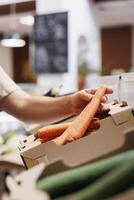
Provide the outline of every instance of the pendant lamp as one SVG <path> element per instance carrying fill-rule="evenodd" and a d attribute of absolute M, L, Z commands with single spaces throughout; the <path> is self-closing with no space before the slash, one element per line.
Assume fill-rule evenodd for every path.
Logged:
<path fill-rule="evenodd" d="M 9 47 L 13 48 L 17 47 L 21 47 L 25 46 L 26 43 L 25 40 L 22 39 L 20 35 L 16 30 L 15 16 L 16 12 L 16 7 L 15 3 L 12 3 L 10 7 L 10 20 L 12 21 L 9 21 L 10 25 L 8 26 L 10 27 L 9 30 L 10 28 L 9 32 L 5 33 L 3 39 L 1 41 L 1 45 L 5 47 Z"/>

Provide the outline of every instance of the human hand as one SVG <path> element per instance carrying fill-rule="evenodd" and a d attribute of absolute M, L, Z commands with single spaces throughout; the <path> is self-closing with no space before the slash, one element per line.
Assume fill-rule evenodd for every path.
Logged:
<path fill-rule="evenodd" d="M 95 93 L 97 89 L 93 88 L 89 89 L 85 89 L 77 92 L 72 95 L 71 96 L 71 100 L 72 110 L 74 114 L 79 114 L 84 108 L 91 100 Z M 109 111 L 109 108 L 107 104 L 106 103 L 107 97 L 105 95 L 114 93 L 112 89 L 107 87 L 106 93 L 105 94 L 102 98 L 99 110 L 107 112 Z"/>

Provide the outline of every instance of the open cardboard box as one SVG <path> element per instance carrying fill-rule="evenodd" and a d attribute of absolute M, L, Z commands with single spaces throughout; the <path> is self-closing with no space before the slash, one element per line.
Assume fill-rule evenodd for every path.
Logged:
<path fill-rule="evenodd" d="M 133 111 L 132 107 L 131 107 L 126 104 L 117 102 L 109 105 L 111 109 L 108 116 L 104 117 L 101 121 L 101 128 L 95 133 L 89 135 L 71 143 L 65 145 L 61 147 L 58 146 L 52 141 L 41 144 L 39 141 L 35 141 L 32 135 L 28 137 L 25 141 L 21 141 L 21 143 L 19 147 L 21 156 L 24 163 L 27 168 L 30 168 L 40 163 L 40 162 L 44 162 L 45 164 L 49 164 L 54 162 L 58 160 L 62 160 L 68 167 L 74 167 L 97 160 L 101 158 L 110 156 L 129 149 L 134 148 L 134 120 Z"/>

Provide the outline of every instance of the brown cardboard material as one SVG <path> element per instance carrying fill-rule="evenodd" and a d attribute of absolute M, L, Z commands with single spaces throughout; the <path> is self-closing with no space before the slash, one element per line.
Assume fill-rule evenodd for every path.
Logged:
<path fill-rule="evenodd" d="M 129 149 L 134 148 L 134 141 L 133 143 L 134 135 L 134 117 L 132 111 L 132 107 L 122 104 L 117 103 L 116 105 L 110 104 L 111 111 L 110 111 L 108 116 L 101 120 L 101 128 L 95 133 L 91 134 L 76 141 L 61 147 L 58 146 L 52 141 L 42 144 L 39 142 L 34 140 L 33 136 L 27 137 L 27 141 L 21 143 L 19 147 L 21 156 L 26 167 L 30 168 L 43 161 L 45 164 L 49 164 L 58 160 L 62 160 L 68 167 L 75 167 L 83 164 L 89 162 L 121 152 Z"/>

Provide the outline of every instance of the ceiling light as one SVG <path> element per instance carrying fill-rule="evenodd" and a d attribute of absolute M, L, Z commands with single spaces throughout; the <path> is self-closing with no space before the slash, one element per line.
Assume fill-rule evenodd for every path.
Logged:
<path fill-rule="evenodd" d="M 9 21 L 10 19 L 9 24 L 10 22 L 9 26 L 10 30 L 9 32 L 5 33 L 4 37 L 1 41 L 1 45 L 5 47 L 13 47 L 11 48 L 17 47 L 21 47 L 25 46 L 26 42 L 22 39 L 21 38 L 19 33 L 17 32 L 16 31 L 16 22 L 15 18 L 16 14 L 16 4 L 13 2 L 10 6 L 10 12 L 11 18 L 10 16 Z"/>
<path fill-rule="evenodd" d="M 19 34 L 15 32 L 10 32 L 6 34 L 5 34 L 3 39 L 1 41 L 1 45 L 5 47 L 13 47 L 11 48 L 17 47 L 21 47 L 25 46 L 26 42 L 22 39 L 21 39 Z"/>
<path fill-rule="evenodd" d="M 20 18 L 20 23 L 25 25 L 32 26 L 34 25 L 34 17 L 32 16 L 24 16 Z"/>

